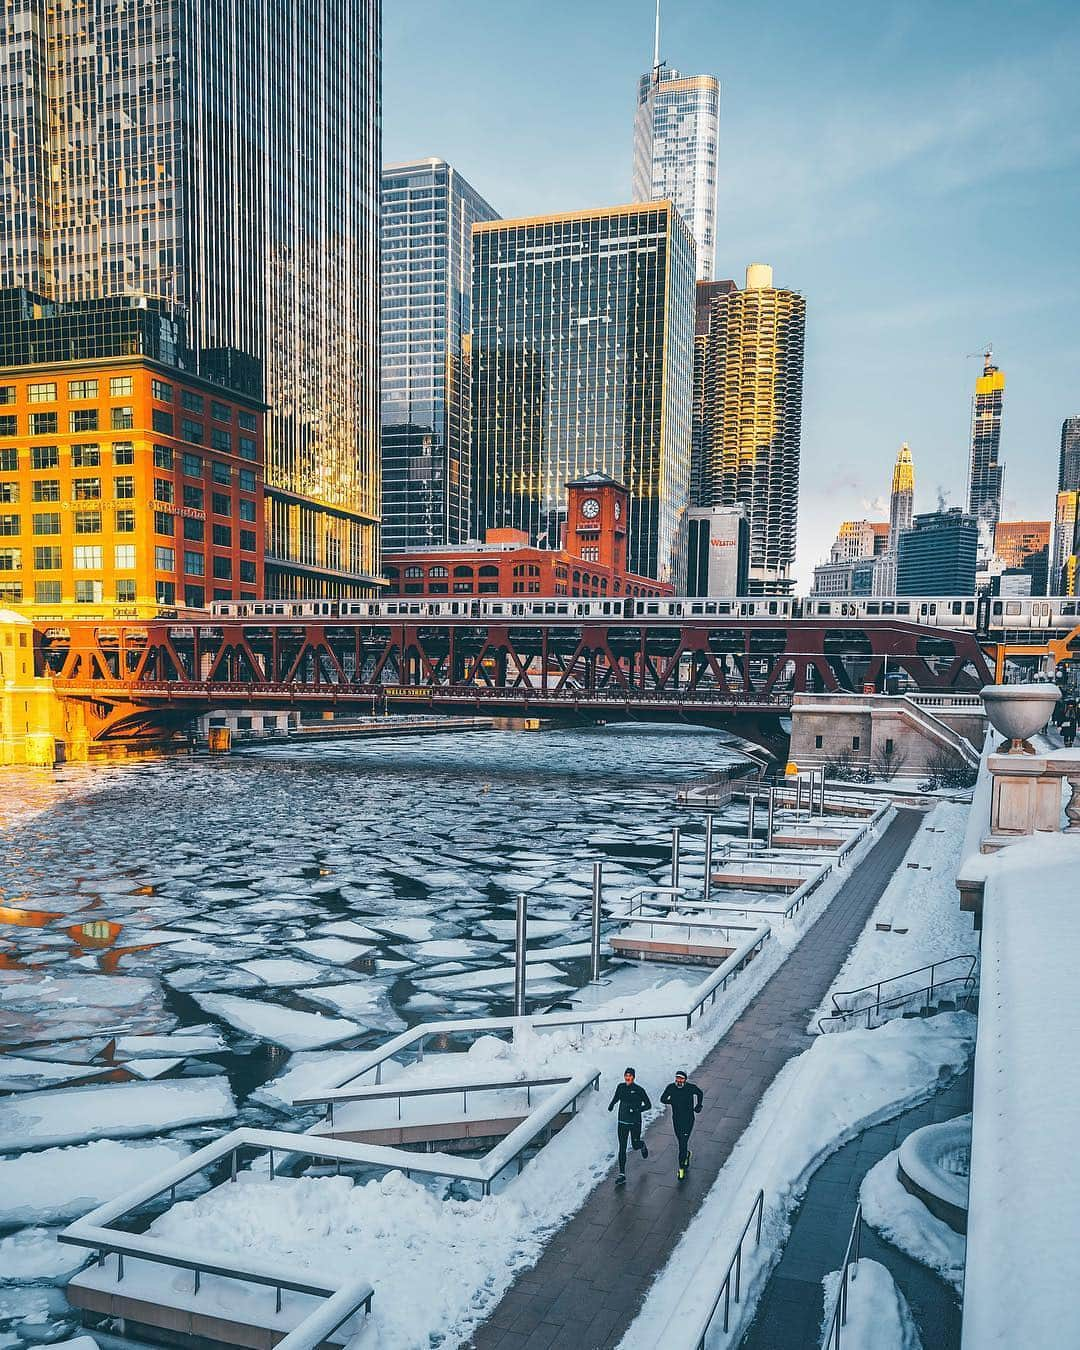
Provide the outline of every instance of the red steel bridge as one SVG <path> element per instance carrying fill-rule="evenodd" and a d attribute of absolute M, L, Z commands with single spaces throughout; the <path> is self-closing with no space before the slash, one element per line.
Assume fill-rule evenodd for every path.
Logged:
<path fill-rule="evenodd" d="M 81 620 L 41 629 L 35 634 L 37 674 L 51 676 L 57 696 L 82 703 L 92 741 L 160 738 L 212 709 L 411 710 L 584 720 L 681 721 L 717 725 L 758 740 L 789 710 L 794 693 L 882 689 L 886 673 L 903 672 L 919 691 L 975 691 L 993 677 L 975 634 L 888 618 L 644 618 L 512 620 L 436 618 L 243 619 L 208 617 L 193 621 L 157 619 L 106 624 Z"/>

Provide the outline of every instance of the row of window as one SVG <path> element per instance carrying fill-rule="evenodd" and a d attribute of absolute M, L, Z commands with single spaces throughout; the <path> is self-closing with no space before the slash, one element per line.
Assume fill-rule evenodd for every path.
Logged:
<path fill-rule="evenodd" d="M 59 468 L 61 447 L 54 445 L 30 447 L 30 466 L 32 470 Z M 90 443 L 70 447 L 72 468 L 100 467 L 101 462 L 101 448 L 99 444 Z M 183 474 L 188 477 L 203 478 L 205 462 L 202 456 L 184 452 L 180 458 Z M 153 461 L 156 468 L 172 471 L 176 464 L 176 454 L 171 447 L 156 445 L 153 452 Z M 211 461 L 211 477 L 213 482 L 227 486 L 233 482 L 232 465 L 219 461 Z M 129 442 L 116 442 L 113 447 L 115 465 L 134 465 L 134 444 Z M 19 450 L 12 448 L 0 448 L 0 472 L 17 472 Z M 258 479 L 255 471 L 241 468 L 235 474 L 241 491 L 256 492 Z"/>
<path fill-rule="evenodd" d="M 74 571 L 100 571 L 104 565 L 104 548 L 100 545 L 75 545 L 72 552 L 72 566 Z M 57 546 L 35 546 L 33 550 L 34 571 L 60 571 L 63 566 L 63 550 Z M 136 549 L 134 544 L 116 544 L 113 549 L 113 568 L 118 571 L 133 571 L 136 567 Z M 206 575 L 205 554 L 185 549 L 183 553 L 183 572 L 188 575 L 201 577 Z M 0 548 L 0 572 L 19 572 L 23 566 L 23 550 L 19 548 Z M 157 571 L 172 572 L 176 571 L 176 551 L 170 546 L 156 546 L 154 550 L 154 566 Z M 233 575 L 232 560 L 226 556 L 216 556 L 211 559 L 212 576 L 217 579 L 231 580 Z M 239 580 L 254 584 L 257 579 L 256 563 L 242 559 L 239 565 Z"/>
<path fill-rule="evenodd" d="M 77 580 L 74 584 L 74 603 L 98 604 L 103 602 L 104 588 L 100 579 Z M 38 604 L 60 604 L 62 598 L 61 583 L 57 581 L 36 581 L 34 585 L 34 602 Z M 0 605 L 24 603 L 24 588 L 20 582 L 8 582 L 0 579 Z M 174 582 L 158 580 L 155 584 L 155 601 L 158 605 L 171 606 L 177 603 L 177 588 Z M 114 591 L 114 603 L 134 603 L 137 597 L 135 581 L 130 579 L 116 579 Z M 204 608 L 206 603 L 206 589 L 200 585 L 188 584 L 183 587 L 184 605 L 191 608 Z M 213 600 L 229 600 L 235 598 L 234 591 L 229 588 L 214 588 L 212 595 Z M 240 599 L 256 599 L 254 593 L 242 593 Z"/>
<path fill-rule="evenodd" d="M 102 514 L 100 510 L 75 510 L 72 514 L 73 533 L 77 535 L 92 535 L 102 533 Z M 31 518 L 33 536 L 62 535 L 62 512 L 34 512 Z M 136 533 L 136 511 L 124 508 L 114 511 L 113 526 L 115 533 Z M 14 537 L 23 534 L 23 519 L 21 515 L 2 513 L 0 517 L 0 537 Z M 205 541 L 205 523 L 202 519 L 184 518 L 182 535 L 185 540 L 200 542 Z M 171 538 L 175 533 L 175 518 L 169 512 L 154 512 L 154 532 Z M 212 527 L 211 540 L 216 547 L 232 548 L 232 526 L 214 523 Z M 257 532 L 240 528 L 238 541 L 241 552 L 257 552 Z"/>
<path fill-rule="evenodd" d="M 32 482 L 30 500 L 34 503 L 59 503 L 63 501 L 61 479 L 39 479 Z M 99 476 L 72 479 L 70 496 L 73 501 L 102 500 L 103 481 Z M 119 475 L 112 478 L 112 494 L 114 500 L 133 500 L 136 495 L 135 477 L 127 475 Z M 181 500 L 186 509 L 201 511 L 205 509 L 206 495 L 203 488 L 183 483 Z M 154 478 L 154 500 L 171 505 L 176 500 L 173 480 Z M 211 496 L 211 514 L 229 517 L 233 514 L 233 500 L 228 494 L 213 492 Z M 21 486 L 18 482 L 0 483 L 0 505 L 14 505 L 20 502 Z M 241 521 L 252 523 L 257 522 L 257 504 L 254 500 L 238 499 L 237 514 Z"/>
<path fill-rule="evenodd" d="M 98 408 L 70 410 L 68 416 L 68 434 L 82 434 L 106 429 L 101 422 Z M 32 437 L 56 435 L 60 433 L 58 412 L 51 411 L 28 413 L 27 434 Z M 109 409 L 109 429 L 114 431 L 135 429 L 134 408 L 128 404 Z M 210 434 L 210 448 L 225 453 L 233 453 L 233 438 L 229 431 L 213 427 Z M 205 430 L 203 424 L 181 419 L 181 438 L 197 444 L 205 443 Z M 151 414 L 152 429 L 160 434 L 174 435 L 173 415 L 156 409 Z M 251 461 L 257 460 L 257 444 L 252 436 L 238 435 L 237 452 L 241 458 Z M 19 418 L 17 414 L 0 414 L 0 437 L 11 438 L 19 435 Z"/>
<path fill-rule="evenodd" d="M 102 383 L 96 378 L 81 378 L 67 381 L 67 396 L 69 400 L 86 400 L 99 398 Z M 57 382 L 35 382 L 27 386 L 27 403 L 46 403 L 57 401 Z M 128 374 L 109 378 L 109 398 L 130 397 L 134 391 L 134 378 Z M 203 414 L 206 402 L 203 396 L 184 388 L 181 392 L 181 405 L 185 410 Z M 159 378 L 153 378 L 151 384 L 152 395 L 157 401 L 174 402 L 174 386 Z M 215 420 L 229 422 L 233 421 L 233 407 L 215 400 L 210 400 L 210 415 Z M 257 427 L 256 414 L 240 408 L 236 413 L 240 428 L 254 432 Z M 17 387 L 13 385 L 0 386 L 0 406 L 16 403 Z"/>

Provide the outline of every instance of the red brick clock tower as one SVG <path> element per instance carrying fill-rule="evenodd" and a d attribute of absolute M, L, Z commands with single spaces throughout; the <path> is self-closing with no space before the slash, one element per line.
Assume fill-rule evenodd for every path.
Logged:
<path fill-rule="evenodd" d="M 621 572 L 626 570 L 628 550 L 627 537 L 629 492 L 620 482 L 598 471 L 567 483 L 568 508 L 564 546 L 567 552 L 585 561 L 599 563 Z"/>

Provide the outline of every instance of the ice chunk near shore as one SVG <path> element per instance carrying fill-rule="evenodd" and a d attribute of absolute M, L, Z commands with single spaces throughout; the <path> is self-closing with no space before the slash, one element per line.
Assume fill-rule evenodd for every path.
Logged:
<path fill-rule="evenodd" d="M 0 1092 L 28 1092 L 90 1078 L 100 1074 L 113 1072 L 112 1066 L 106 1066 L 57 1062 L 53 1063 L 18 1057 L 0 1055 Z"/>
<path fill-rule="evenodd" d="M 221 1019 L 241 1031 L 292 1050 L 315 1049 L 339 1043 L 361 1033 L 364 1029 L 352 1022 L 315 1013 L 301 1012 L 272 1003 L 225 994 L 196 994 L 195 1000 L 203 1010 Z"/>
<path fill-rule="evenodd" d="M 396 1030 L 405 1026 L 404 1022 L 391 1006 L 384 986 L 373 980 L 337 984 L 304 989 L 301 994 L 304 999 L 327 1007 L 362 1022 L 365 1026 L 385 1030 Z"/>
<path fill-rule="evenodd" d="M 186 1125 L 229 1119 L 236 1115 L 236 1106 L 227 1083 L 220 1076 L 155 1083 L 127 1083 L 43 1091 L 0 1100 L 0 1137 L 6 1150 L 38 1149 L 102 1138 L 139 1137 Z"/>
<path fill-rule="evenodd" d="M 294 1099 L 310 1095 L 322 1089 L 329 1083 L 345 1077 L 357 1069 L 369 1055 L 369 1051 L 330 1051 L 300 1051 L 290 1056 L 283 1072 L 251 1093 L 248 1100 L 279 1109 L 291 1106 Z"/>
<path fill-rule="evenodd" d="M 125 1143 L 111 1140 L 102 1140 L 87 1144 L 28 1153 L 0 1161 L 0 1229 L 25 1224 L 56 1224 L 70 1221 L 189 1156 L 189 1146 L 175 1141 Z M 193 1177 L 188 1193 L 204 1189 L 206 1184 Z"/>
<path fill-rule="evenodd" d="M 375 949 L 371 944 L 363 945 L 337 937 L 325 937 L 296 942 L 296 948 L 316 960 L 341 965 L 347 965 L 354 961 L 371 953 Z"/>
<path fill-rule="evenodd" d="M 289 987 L 318 982 L 327 978 L 327 972 L 323 966 L 310 962 L 284 957 L 268 957 L 243 962 L 241 968 L 253 975 L 265 985 L 279 987 Z"/>
<path fill-rule="evenodd" d="M 27 1228 L 0 1240 L 0 1284 L 62 1284 L 84 1266 L 91 1255 L 84 1249 L 61 1245 L 56 1241 L 56 1231 L 43 1228 Z"/>
<path fill-rule="evenodd" d="M 205 1025 L 200 1027 L 178 1028 L 174 1034 L 160 1036 L 148 1035 L 127 1036 L 116 1038 L 115 1053 L 117 1060 L 168 1055 L 196 1056 L 218 1054 L 226 1051 L 227 1045 L 217 1027 Z"/>

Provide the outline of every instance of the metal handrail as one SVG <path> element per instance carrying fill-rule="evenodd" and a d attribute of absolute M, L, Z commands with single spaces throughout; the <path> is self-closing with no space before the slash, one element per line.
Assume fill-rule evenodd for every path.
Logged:
<path fill-rule="evenodd" d="M 694 1343 L 696 1350 L 705 1350 L 706 1341 L 710 1328 L 720 1306 L 723 1301 L 723 1329 L 725 1333 L 729 1330 L 731 1303 L 740 1303 L 743 1245 L 752 1223 L 756 1220 L 755 1247 L 760 1246 L 763 1213 L 764 1191 L 759 1190 L 746 1220 L 718 1291 Z M 731 1282 L 734 1273 L 734 1288 Z"/>
<path fill-rule="evenodd" d="M 949 978 L 970 978 L 977 962 L 977 955 L 964 953 L 938 959 L 934 962 L 878 981 L 852 990 L 840 991 L 832 995 L 833 1007 L 839 1013 L 857 1010 L 852 1008 L 842 1008 L 838 1000 L 852 997 L 874 990 L 877 1004 L 881 1004 L 881 986 L 915 975 L 920 975 L 927 970 L 931 971 L 930 988 L 934 985 L 933 975 L 937 969 L 958 961 L 968 961 L 968 968 L 963 976 Z M 921 992 L 923 985 L 917 989 L 911 992 Z"/>
<path fill-rule="evenodd" d="M 402 1099 L 461 1094 L 463 1099 L 463 1111 L 467 1113 L 467 1098 L 469 1093 L 515 1089 L 526 1089 L 527 1104 L 531 1106 L 531 1092 L 533 1088 L 561 1085 L 572 1081 L 569 1075 L 548 1078 L 505 1080 L 478 1080 L 429 1086 L 403 1086 L 396 1088 L 384 1088 L 380 1086 L 359 1087 L 348 1092 L 336 1091 L 331 1098 L 324 1094 L 291 1099 L 294 1106 L 329 1105 L 328 1122 L 333 1125 L 334 1102 L 397 1100 L 400 1120 Z"/>
<path fill-rule="evenodd" d="M 860 1258 L 862 1221 L 862 1203 L 857 1206 L 840 1273 L 840 1279 L 835 1298 L 833 1309 L 822 1344 L 822 1350 L 841 1350 L 842 1332 L 847 1318 L 849 1283 L 854 1283 L 857 1276 L 857 1264 Z"/>
<path fill-rule="evenodd" d="M 935 990 L 939 993 L 954 984 L 962 984 L 964 992 L 960 997 L 973 998 L 978 988 L 978 981 L 972 976 L 955 976 L 900 994 L 879 1002 L 841 1011 L 818 1019 L 818 1033 L 827 1034 L 829 1030 L 844 1030 L 856 1019 L 866 1018 L 866 1029 L 871 1029 L 873 1018 L 909 1005 L 913 999 L 924 998 L 924 1008 L 928 1011 L 933 1004 Z"/>

